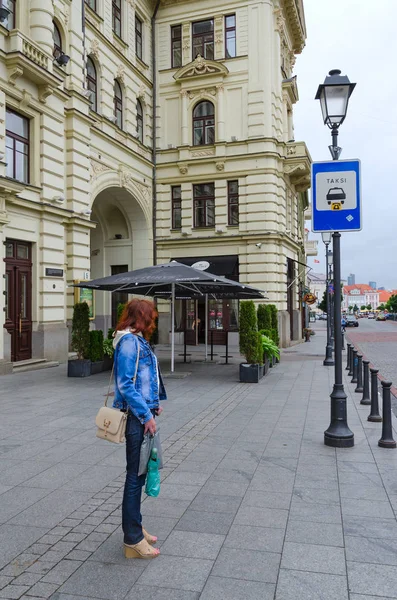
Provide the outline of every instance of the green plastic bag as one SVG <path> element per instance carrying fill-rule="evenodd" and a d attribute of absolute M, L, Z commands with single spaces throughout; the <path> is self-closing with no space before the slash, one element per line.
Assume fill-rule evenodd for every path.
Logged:
<path fill-rule="evenodd" d="M 157 449 L 153 447 L 148 463 L 147 468 L 147 472 L 145 492 L 148 496 L 155 497 L 159 496 L 160 490 L 160 483 L 159 462 L 158 458 Z"/>

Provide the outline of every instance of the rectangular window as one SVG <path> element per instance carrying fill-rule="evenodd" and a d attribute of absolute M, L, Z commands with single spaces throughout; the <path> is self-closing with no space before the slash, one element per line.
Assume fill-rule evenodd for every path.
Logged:
<path fill-rule="evenodd" d="M 29 181 L 29 120 L 19 114 L 7 109 L 6 114 L 6 158 L 7 166 L 6 171 L 7 177 L 26 183 Z"/>
<path fill-rule="evenodd" d="M 181 229 L 181 219 L 182 215 L 181 200 L 181 186 L 174 186 L 171 188 L 172 196 L 172 229 Z"/>
<path fill-rule="evenodd" d="M 205 184 L 197 184 L 193 186 L 194 206 L 194 227 L 214 227 L 215 223 L 215 204 L 214 183 L 207 183 Z"/>
<path fill-rule="evenodd" d="M 193 23 L 192 27 L 193 55 L 193 60 L 199 55 L 206 59 L 213 60 L 214 58 L 214 19 L 209 19 L 209 20 Z"/>
<path fill-rule="evenodd" d="M 85 2 L 90 8 L 96 12 L 97 8 L 96 7 L 96 0 L 85 0 Z"/>
<path fill-rule="evenodd" d="M 112 0 L 112 23 L 113 31 L 117 36 L 121 38 L 121 0 Z"/>
<path fill-rule="evenodd" d="M 182 63 L 182 51 L 181 53 L 182 45 L 182 25 L 171 26 L 171 64 L 173 68 L 181 67 Z"/>
<path fill-rule="evenodd" d="M 11 30 L 15 28 L 15 4 L 16 0 L 8 0 L 8 4 L 7 2 L 1 2 L 0 5 L 4 5 L 5 7 L 9 9 L 10 12 L 7 18 L 3 23 L 4 26 L 9 30 Z"/>
<path fill-rule="evenodd" d="M 236 18 L 234 14 L 232 15 L 227 15 L 225 18 L 225 54 L 226 58 L 232 58 L 236 57 Z"/>
<path fill-rule="evenodd" d="M 143 38 L 142 33 L 143 25 L 141 20 L 136 16 L 135 19 L 135 48 L 136 56 L 140 59 L 142 60 L 142 46 Z"/>
<path fill-rule="evenodd" d="M 238 180 L 234 181 L 227 181 L 228 189 L 228 226 L 235 226 L 239 224 L 239 205 L 238 184 Z"/>

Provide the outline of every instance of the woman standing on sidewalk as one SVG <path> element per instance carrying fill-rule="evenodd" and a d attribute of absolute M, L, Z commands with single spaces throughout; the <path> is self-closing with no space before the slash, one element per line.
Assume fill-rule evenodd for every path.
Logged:
<path fill-rule="evenodd" d="M 158 362 L 148 342 L 155 328 L 156 311 L 153 303 L 145 299 L 134 299 L 126 305 L 116 329 L 116 335 L 113 343 L 114 349 L 115 397 L 113 406 L 127 412 L 126 444 L 127 469 L 122 508 L 122 525 L 124 536 L 124 550 L 126 558 L 154 558 L 159 555 L 159 550 L 153 547 L 158 538 L 149 534 L 142 528 L 141 502 L 142 488 L 145 482 L 146 475 L 138 476 L 140 450 L 144 434 L 148 432 L 153 435 L 156 430 L 155 416 L 162 412 L 159 401 L 167 398 Z"/>

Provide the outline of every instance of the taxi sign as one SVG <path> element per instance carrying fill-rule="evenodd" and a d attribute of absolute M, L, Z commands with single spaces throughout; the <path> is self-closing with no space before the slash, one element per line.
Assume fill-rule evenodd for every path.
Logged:
<path fill-rule="evenodd" d="M 361 208 L 361 175 L 360 160 L 353 160 L 318 162 L 312 164 L 312 232 L 347 231 L 358 231 L 362 229 Z"/>

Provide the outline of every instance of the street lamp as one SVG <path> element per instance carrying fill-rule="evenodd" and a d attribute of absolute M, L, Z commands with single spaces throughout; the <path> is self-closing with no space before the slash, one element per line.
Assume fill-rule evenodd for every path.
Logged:
<path fill-rule="evenodd" d="M 335 69 L 330 71 L 323 84 L 320 84 L 315 98 L 320 100 L 324 123 L 331 129 L 332 140 L 332 144 L 329 148 L 333 160 L 338 160 L 342 150 L 338 145 L 337 141 L 338 137 L 338 129 L 346 117 L 349 99 L 356 85 L 351 83 L 347 76 L 342 76 L 340 70 Z"/>
<path fill-rule="evenodd" d="M 332 236 L 333 240 L 334 288 L 334 325 L 335 347 L 334 353 L 335 375 L 335 380 L 331 397 L 331 419 L 329 427 L 324 433 L 324 445 L 335 447 L 354 447 L 354 433 L 348 428 L 347 417 L 347 397 L 343 387 L 342 366 L 342 342 L 341 319 L 341 279 L 340 232 L 335 231 Z M 347 76 L 342 76 L 340 70 L 332 70 L 318 89 L 316 99 L 320 100 L 324 123 L 331 129 L 332 144 L 329 148 L 333 160 L 338 160 L 342 150 L 338 145 L 338 129 L 345 119 L 349 100 L 356 84 L 351 84 Z"/>
<path fill-rule="evenodd" d="M 334 362 L 332 357 L 331 334 L 331 314 L 330 297 L 329 288 L 330 282 L 330 278 L 329 247 L 331 240 L 332 235 L 331 232 L 322 232 L 322 240 L 325 245 L 326 251 L 326 295 L 327 317 L 327 336 L 325 358 L 323 362 L 323 366 L 334 366 Z"/>

